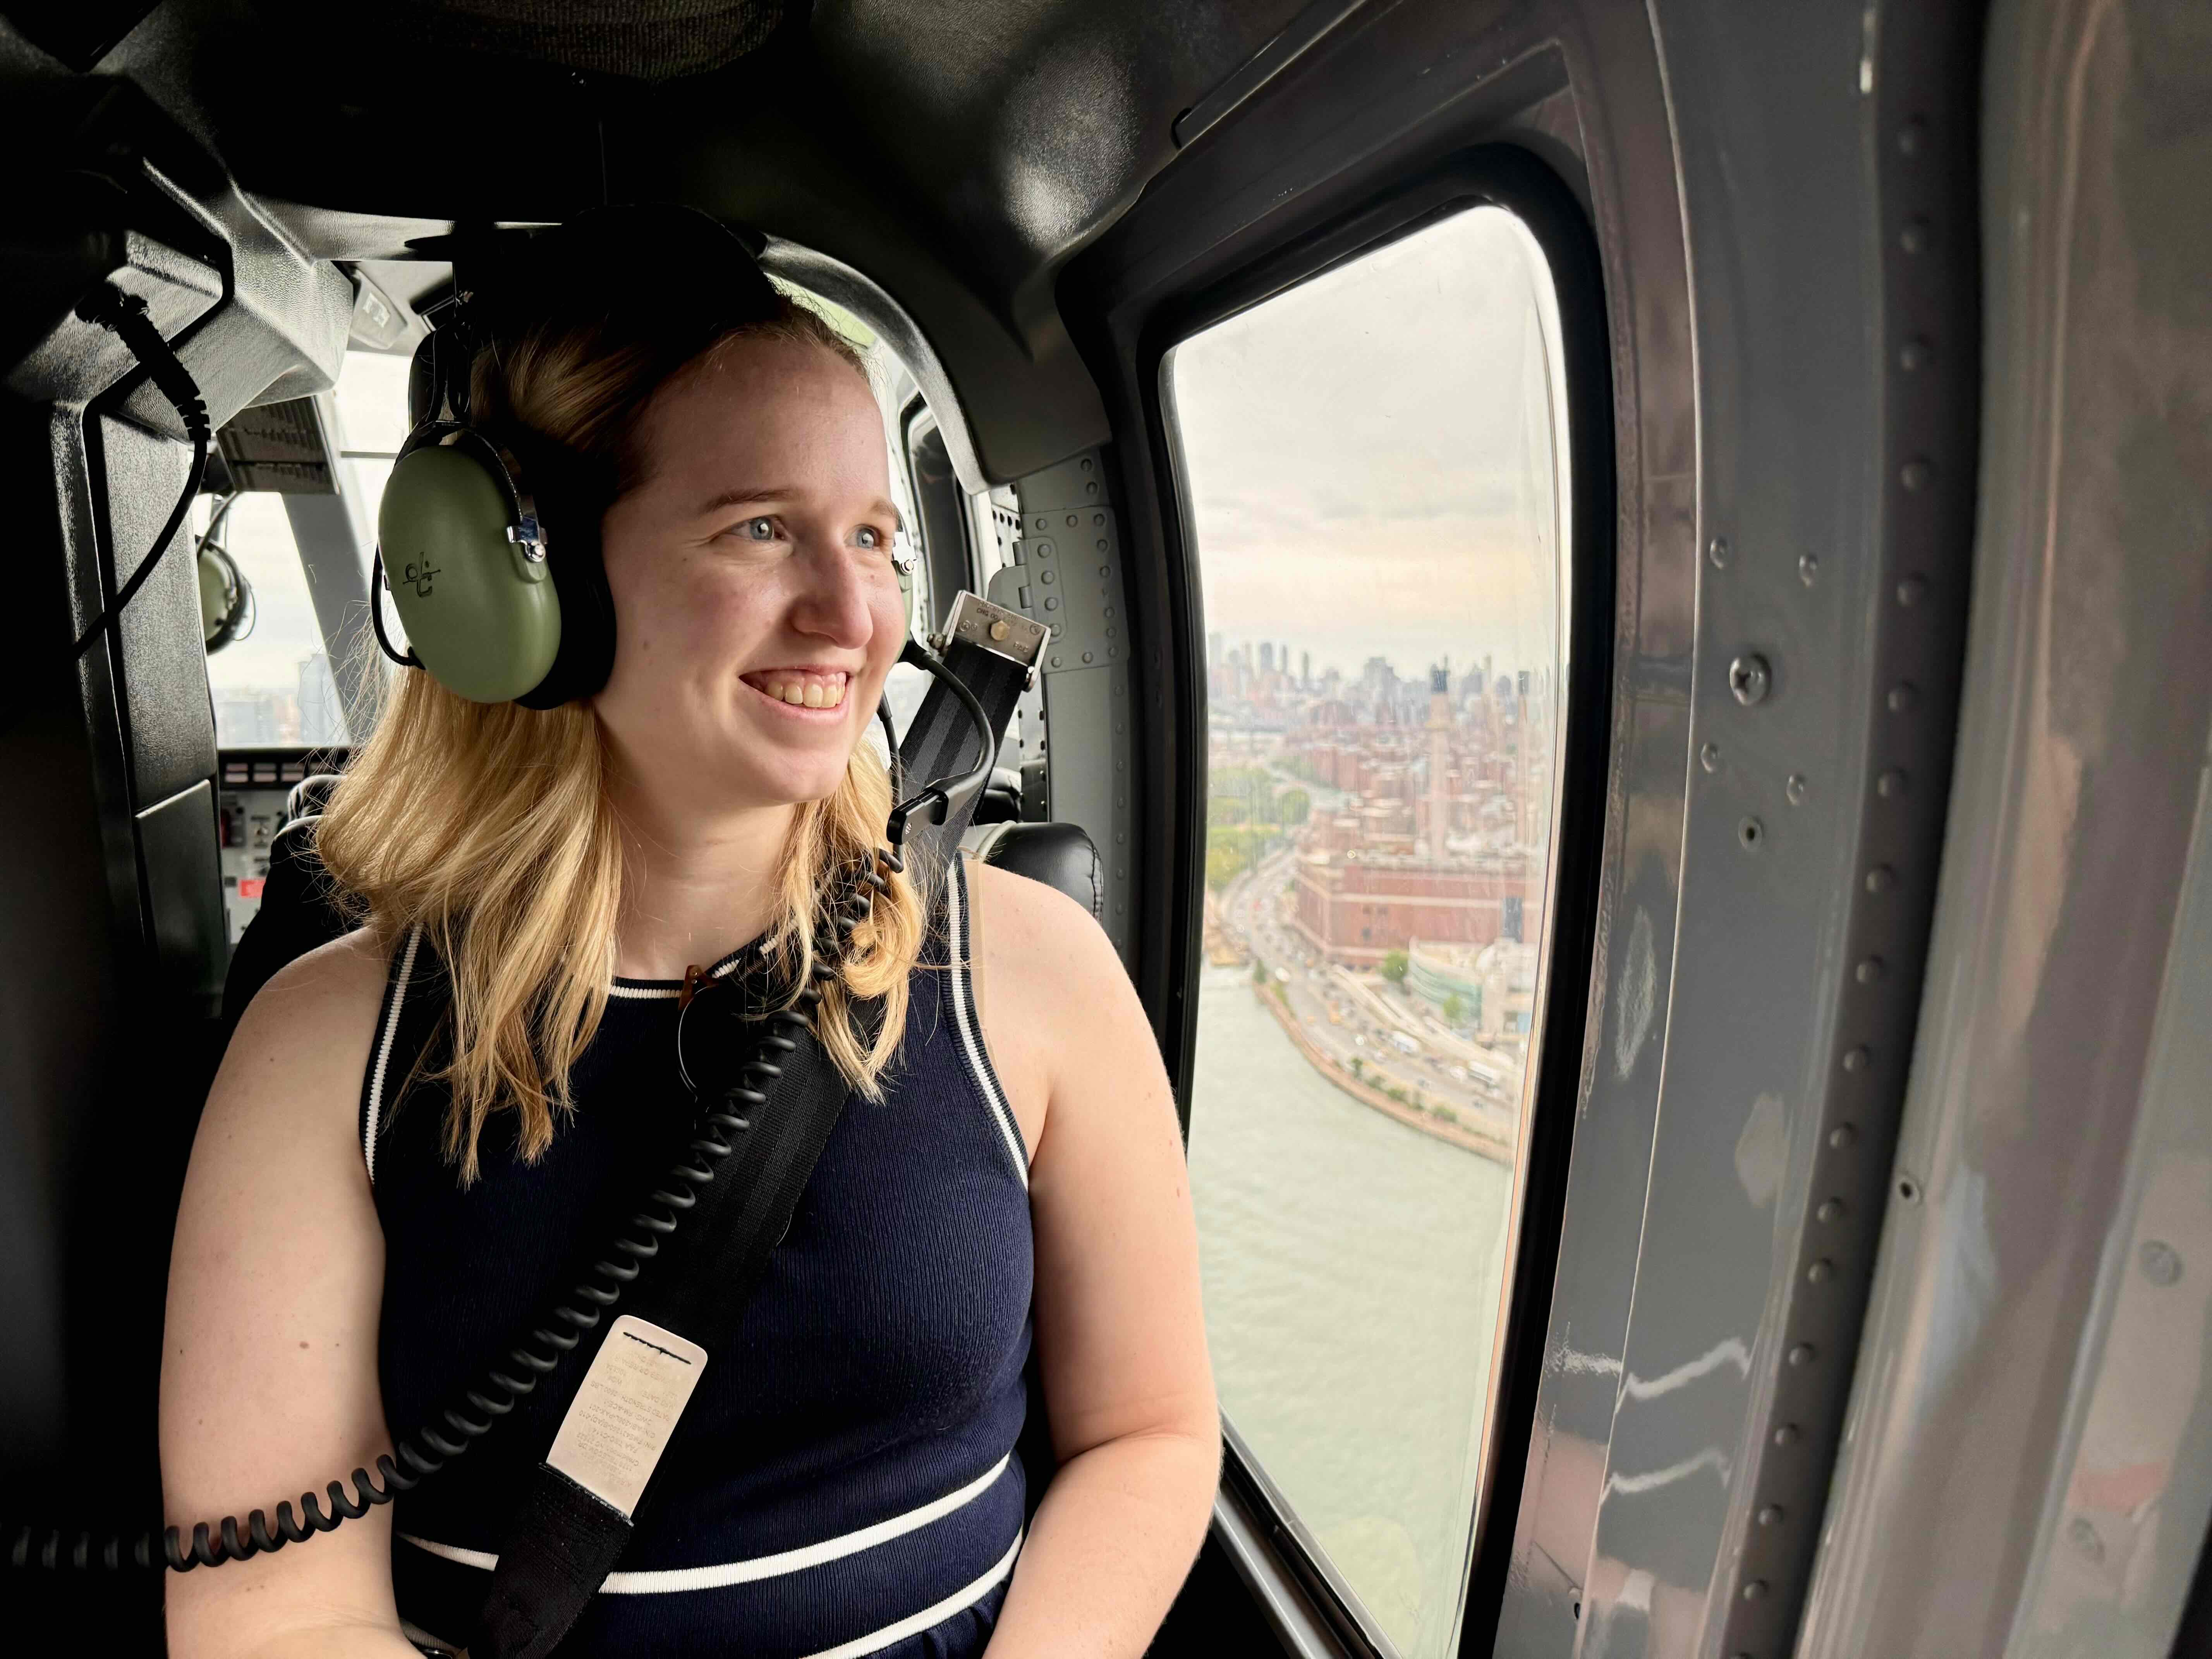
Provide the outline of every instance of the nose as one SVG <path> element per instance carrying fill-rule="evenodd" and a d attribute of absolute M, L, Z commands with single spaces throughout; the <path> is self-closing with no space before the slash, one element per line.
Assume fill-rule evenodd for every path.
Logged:
<path fill-rule="evenodd" d="M 870 642 L 875 630 L 867 574 L 848 550 L 835 546 L 809 546 L 803 557 L 793 562 L 799 581 L 791 618 L 798 631 L 848 650 L 863 650 Z"/>

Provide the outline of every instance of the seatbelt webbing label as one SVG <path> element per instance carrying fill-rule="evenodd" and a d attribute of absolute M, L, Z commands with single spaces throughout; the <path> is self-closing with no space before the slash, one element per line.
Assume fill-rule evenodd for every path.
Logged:
<path fill-rule="evenodd" d="M 635 1510 L 700 1377 L 708 1356 L 703 1347 L 635 1316 L 623 1316 L 612 1324 L 563 1420 L 545 1462 L 629 1518 Z"/>

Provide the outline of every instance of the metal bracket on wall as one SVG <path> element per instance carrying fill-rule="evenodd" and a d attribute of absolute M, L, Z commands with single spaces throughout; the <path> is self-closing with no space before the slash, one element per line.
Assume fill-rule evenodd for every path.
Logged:
<path fill-rule="evenodd" d="M 1099 850 L 1108 884 L 1103 924 L 1126 962 L 1132 945 L 1128 878 L 1133 777 L 1128 635 L 1122 578 L 1121 537 L 1103 449 L 1091 449 L 1013 482 L 1011 504 L 994 491 L 993 516 L 1004 562 L 988 584 L 986 598 L 1042 623 L 1048 631 L 1037 684 L 1019 706 L 1024 763 L 1031 759 L 1031 730 L 1046 730 L 1062 764 L 1048 769 L 1048 817 L 1084 827 Z"/>

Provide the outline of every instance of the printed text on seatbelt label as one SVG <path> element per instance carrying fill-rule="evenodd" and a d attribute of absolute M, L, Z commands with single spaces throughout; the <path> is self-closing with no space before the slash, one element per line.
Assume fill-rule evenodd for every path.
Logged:
<path fill-rule="evenodd" d="M 635 1510 L 703 1370 L 708 1352 L 694 1342 L 634 1316 L 623 1316 L 613 1323 L 562 1422 L 546 1462 L 629 1517 Z"/>

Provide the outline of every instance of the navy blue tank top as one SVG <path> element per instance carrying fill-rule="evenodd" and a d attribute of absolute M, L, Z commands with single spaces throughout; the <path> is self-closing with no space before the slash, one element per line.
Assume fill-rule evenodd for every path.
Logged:
<path fill-rule="evenodd" d="M 630 1547 L 561 1650 L 611 1657 L 739 1653 L 754 1659 L 969 1659 L 987 1643 L 1023 1539 L 1026 1486 L 1016 1444 L 1024 1424 L 1033 1264 L 1024 1144 L 982 1042 L 969 975 L 965 874 L 952 860 L 922 959 L 912 975 L 906 1036 L 877 1102 L 849 1097 L 782 1240 L 772 1253 L 732 1346 L 710 1362 L 647 1490 Z M 535 1165 L 517 1157 L 514 1113 L 495 1114 L 484 1130 L 479 1180 L 465 1190 L 441 1151 L 446 1091 L 410 1075 L 441 1036 L 445 976 L 425 941 L 410 934 L 396 951 L 362 1096 L 361 1134 L 386 1249 L 379 1368 L 387 1422 L 407 1433 L 471 1384 L 597 1256 L 667 1162 L 695 1109 L 676 1068 L 677 983 L 616 980 L 603 1023 L 571 1075 L 575 1109 Z M 544 1456 L 590 1355 L 580 1349 L 556 1378 L 455 1463 L 395 1503 L 394 1586 L 410 1632 L 458 1645 L 467 1641 L 525 1474 Z"/>

